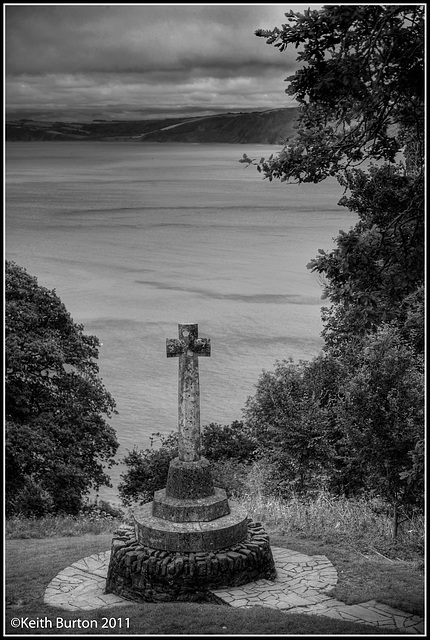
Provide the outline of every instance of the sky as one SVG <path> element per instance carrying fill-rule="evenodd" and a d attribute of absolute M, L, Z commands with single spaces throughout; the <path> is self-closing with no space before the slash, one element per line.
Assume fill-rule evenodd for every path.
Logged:
<path fill-rule="evenodd" d="M 89 121 L 95 119 L 119 119 L 124 120 L 205 115 L 230 111 L 256 111 L 294 106 L 292 98 L 285 93 L 286 77 L 293 74 L 297 67 L 295 50 L 282 52 L 254 34 L 257 28 L 272 29 L 286 22 L 285 13 L 291 9 L 302 12 L 309 7 L 318 9 L 323 5 L 295 4 L 24 4 L 6 3 L 4 7 L 5 77 L 5 104 L 7 119 L 31 118 L 70 121 Z"/>

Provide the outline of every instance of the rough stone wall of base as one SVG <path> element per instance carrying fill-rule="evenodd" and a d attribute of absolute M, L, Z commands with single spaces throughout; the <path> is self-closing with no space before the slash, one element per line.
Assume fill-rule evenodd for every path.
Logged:
<path fill-rule="evenodd" d="M 260 523 L 248 522 L 248 537 L 242 542 L 221 550 L 212 552 L 180 553 L 159 550 L 141 545 L 136 539 L 133 528 L 124 528 L 115 532 L 112 543 L 111 556 L 106 584 L 106 593 L 115 593 L 130 600 L 150 602 L 183 601 L 220 602 L 210 590 L 231 586 L 238 586 L 261 578 L 272 579 L 276 577 L 275 565 L 270 547 L 269 537 Z"/>

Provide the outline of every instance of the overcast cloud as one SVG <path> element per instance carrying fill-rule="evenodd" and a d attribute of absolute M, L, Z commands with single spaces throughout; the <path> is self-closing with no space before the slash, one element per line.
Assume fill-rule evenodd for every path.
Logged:
<path fill-rule="evenodd" d="M 292 106 L 292 99 L 285 94 L 285 78 L 296 70 L 296 50 L 282 53 L 254 35 L 255 29 L 281 26 L 289 9 L 301 11 L 309 7 L 318 8 L 322 5 L 255 4 L 225 5 L 149 5 L 143 4 L 107 5 L 9 5 L 5 4 L 6 94 L 7 117 L 46 117 L 59 119 L 128 118 L 201 114 L 243 110 L 259 110 Z"/>

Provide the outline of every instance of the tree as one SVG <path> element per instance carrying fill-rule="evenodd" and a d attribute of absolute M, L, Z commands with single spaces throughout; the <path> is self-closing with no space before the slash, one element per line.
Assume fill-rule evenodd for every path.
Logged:
<path fill-rule="evenodd" d="M 272 30 L 258 29 L 255 34 L 282 51 L 292 46 L 299 50 L 297 58 L 303 65 L 294 75 L 287 78 L 289 83 L 286 93 L 293 95 L 299 104 L 299 116 L 296 137 L 287 144 L 279 156 L 259 163 L 259 167 L 269 179 L 276 178 L 308 182 L 317 182 L 371 159 L 393 162 L 400 149 L 406 145 L 409 173 L 422 173 L 422 162 L 424 155 L 424 5 L 386 5 L 374 4 L 370 5 L 330 5 L 318 10 L 306 10 L 303 14 L 290 11 L 286 15 L 288 23 Z"/>
<path fill-rule="evenodd" d="M 245 156 L 241 162 L 256 164 L 266 178 L 300 182 L 318 182 L 335 175 L 346 191 L 340 203 L 358 214 L 359 222 L 348 232 L 341 231 L 336 239 L 337 248 L 329 254 L 320 248 L 318 256 L 309 263 L 308 268 L 321 275 L 325 296 L 333 305 L 323 310 L 324 332 L 327 347 L 348 350 L 366 334 L 373 332 L 383 323 L 393 321 L 419 352 L 424 346 L 424 313 L 423 309 L 424 259 L 424 5 L 331 5 L 318 10 L 286 14 L 287 23 L 272 30 L 259 29 L 256 34 L 281 51 L 294 46 L 298 51 L 297 60 L 303 65 L 288 81 L 287 93 L 295 97 L 299 105 L 297 132 L 278 156 L 257 162 Z"/>
<path fill-rule="evenodd" d="M 381 167 L 371 166 L 368 172 L 357 170 L 349 178 L 350 197 L 344 196 L 339 203 L 358 213 L 359 222 L 347 232 L 340 231 L 336 239 L 337 247 L 330 253 L 320 249 L 317 257 L 309 262 L 308 268 L 322 275 L 323 283 L 323 296 L 331 301 L 332 307 L 323 311 L 324 328 L 323 336 L 328 347 L 351 351 L 351 341 L 359 339 L 367 333 L 373 332 L 384 323 L 396 322 L 399 328 L 418 352 L 422 352 L 424 347 L 424 205 L 424 189 L 422 180 L 412 180 L 397 167 L 386 165 Z"/>
<path fill-rule="evenodd" d="M 115 431 L 106 421 L 115 411 L 115 402 L 98 377 L 98 338 L 83 334 L 83 326 L 76 324 L 56 293 L 38 285 L 37 279 L 15 263 L 7 261 L 5 271 L 6 405 L 6 501 L 8 513 L 28 513 L 62 512 L 77 513 L 82 503 L 82 497 L 92 489 L 111 482 L 104 470 L 105 463 L 110 468 L 114 463 L 113 457 L 118 448 Z"/>
<path fill-rule="evenodd" d="M 272 468 L 271 477 L 272 490 L 283 495 L 289 495 L 293 492 L 306 493 L 320 483 L 322 475 L 326 475 L 334 458 L 333 439 L 335 432 L 332 428 L 329 376 L 326 372 L 327 381 L 321 385 L 321 368 L 318 373 L 319 361 L 314 365 L 303 361 L 297 364 L 290 360 L 276 363 L 274 371 L 264 371 L 259 379 L 254 396 L 248 398 L 244 411 L 245 422 L 258 444 L 258 452 Z"/>
<path fill-rule="evenodd" d="M 312 475 L 326 471 L 330 486 L 346 493 L 372 489 L 392 502 L 393 506 L 422 503 L 423 469 L 423 398 L 424 292 L 424 7 L 420 5 L 330 5 L 318 11 L 286 14 L 288 23 L 270 31 L 260 30 L 255 33 L 282 51 L 294 46 L 303 65 L 289 80 L 287 91 L 299 102 L 297 132 L 277 156 L 257 162 L 244 154 L 242 162 L 255 165 L 269 180 L 277 178 L 285 182 L 319 182 L 333 175 L 346 190 L 339 204 L 357 213 L 359 222 L 347 232 L 340 231 L 333 252 L 319 250 L 319 254 L 307 267 L 321 275 L 324 296 L 332 305 L 323 309 L 325 354 L 295 372 L 278 364 L 274 372 L 262 375 L 255 397 L 248 401 L 246 417 L 262 431 L 261 447 L 269 450 L 270 458 L 286 477 L 301 465 Z M 314 388 L 308 376 L 316 376 L 320 389 Z M 318 442 L 327 456 L 319 459 Z M 310 456 L 306 459 L 306 438 Z"/>
<path fill-rule="evenodd" d="M 264 371 L 258 382 L 255 395 L 249 398 L 244 411 L 245 421 L 258 443 L 257 453 L 267 462 L 272 490 L 288 496 L 292 491 L 305 494 L 322 486 L 337 493 L 352 495 L 370 491 L 386 499 L 397 513 L 398 507 L 423 507 L 424 364 L 394 325 L 387 325 L 365 338 L 361 349 L 356 351 L 348 358 L 322 354 L 311 361 L 295 364 L 291 361 L 277 362 L 273 372 Z"/>
<path fill-rule="evenodd" d="M 398 507 L 423 506 L 424 478 L 422 462 L 422 446 L 424 434 L 424 362 L 422 357 L 418 357 L 399 333 L 395 326 L 386 325 L 373 335 L 367 337 L 361 350 L 341 385 L 336 411 L 339 425 L 343 432 L 343 443 L 349 458 L 354 459 L 358 462 L 366 478 L 365 486 L 381 495 L 394 506 L 394 538 L 396 534 Z"/>

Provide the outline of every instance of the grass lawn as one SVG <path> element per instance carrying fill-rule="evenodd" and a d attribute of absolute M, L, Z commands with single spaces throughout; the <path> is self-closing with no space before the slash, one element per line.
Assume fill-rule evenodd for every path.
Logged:
<path fill-rule="evenodd" d="M 292 614 L 261 607 L 241 610 L 226 606 L 180 603 L 131 605 L 91 611 L 71 613 L 43 604 L 43 596 L 48 583 L 63 569 L 79 559 L 110 548 L 112 534 L 92 534 L 73 537 L 56 537 L 37 539 L 6 539 L 6 610 L 5 633 L 23 635 L 91 634 L 198 635 L 388 635 L 371 626 L 339 621 L 326 617 Z M 320 543 L 316 540 L 302 539 L 271 533 L 272 545 L 286 547 L 309 554 L 325 554 L 338 569 L 339 583 L 333 591 L 333 596 L 350 604 L 374 599 L 415 614 L 423 615 L 423 569 L 415 563 L 391 562 L 382 558 L 366 558 L 352 550 Z M 10 622 L 12 618 L 35 620 L 37 625 L 45 624 L 44 628 L 12 628 Z M 104 617 L 121 619 L 122 629 L 102 628 Z M 63 628 L 56 628 L 56 617 L 62 618 Z M 46 625 L 45 617 L 54 624 L 52 629 Z M 91 625 L 83 630 L 84 624 Z"/>
<path fill-rule="evenodd" d="M 344 546 L 324 543 L 310 539 L 297 538 L 289 535 L 282 536 L 271 533 L 270 537 L 272 546 L 284 547 L 310 555 L 326 555 L 338 571 L 338 582 L 333 591 L 333 597 L 347 604 L 354 604 L 374 600 L 392 607 L 417 615 L 424 616 L 424 566 L 422 562 L 412 561 L 391 560 L 377 555 L 370 555 L 366 556 L 353 549 L 349 549 Z"/>

